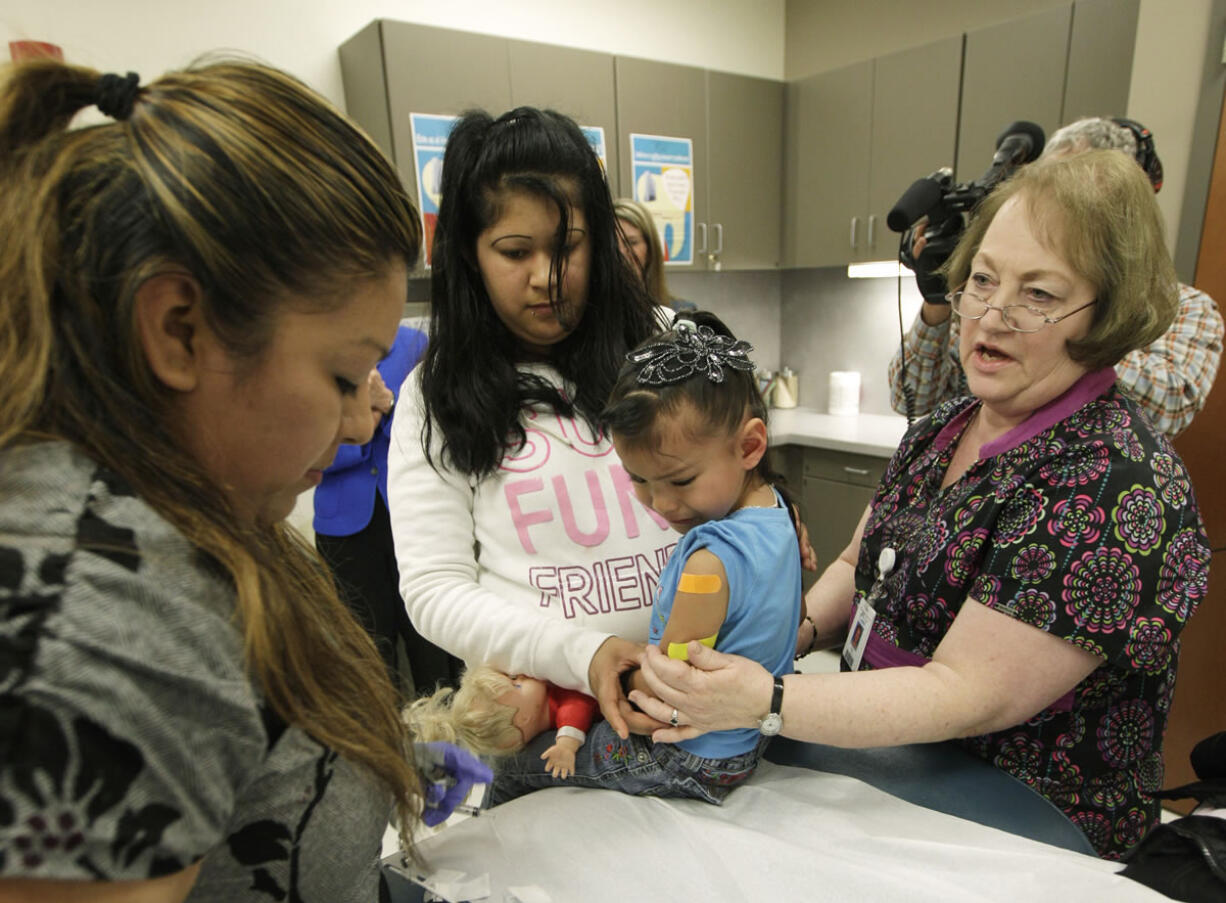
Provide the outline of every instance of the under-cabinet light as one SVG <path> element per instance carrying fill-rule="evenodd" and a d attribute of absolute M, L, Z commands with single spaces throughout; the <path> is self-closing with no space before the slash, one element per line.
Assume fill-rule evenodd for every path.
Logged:
<path fill-rule="evenodd" d="M 897 278 L 904 274 L 903 265 L 897 260 L 883 260 L 848 264 L 847 274 L 848 278 Z"/>

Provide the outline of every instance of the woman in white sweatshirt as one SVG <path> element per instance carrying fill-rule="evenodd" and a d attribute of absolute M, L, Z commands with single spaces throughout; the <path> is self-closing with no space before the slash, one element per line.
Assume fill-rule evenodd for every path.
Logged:
<path fill-rule="evenodd" d="M 465 113 L 450 134 L 443 166 L 442 201 L 434 238 L 430 344 L 396 408 L 389 462 L 388 493 L 403 597 L 414 626 L 428 640 L 467 660 L 593 694 L 619 734 L 659 725 L 629 707 L 617 677 L 636 665 L 648 632 L 652 596 L 676 536 L 663 519 L 637 502 L 629 479 L 596 421 L 627 352 L 659 328 L 654 306 L 620 254 L 612 203 L 599 161 L 573 120 L 549 111 L 521 107 L 495 119 L 482 112 Z"/>

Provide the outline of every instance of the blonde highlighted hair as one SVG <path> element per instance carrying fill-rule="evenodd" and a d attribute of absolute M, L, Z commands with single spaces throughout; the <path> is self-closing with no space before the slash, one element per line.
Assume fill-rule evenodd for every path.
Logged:
<path fill-rule="evenodd" d="M 278 70 L 250 61 L 213 61 L 167 75 L 138 88 L 126 119 L 69 130 L 74 113 L 95 103 L 103 76 L 87 68 L 41 59 L 0 70 L 0 368 L 0 448 L 50 438 L 69 441 L 122 478 L 232 582 L 248 672 L 278 715 L 353 762 L 389 790 L 406 834 L 420 813 L 420 786 L 395 692 L 369 636 L 352 618 L 313 549 L 291 527 L 248 523 L 237 517 L 224 492 L 180 445 L 169 426 L 174 397 L 149 368 L 137 332 L 133 299 L 144 280 L 167 270 L 189 273 L 200 285 L 208 324 L 238 359 L 255 360 L 266 347 L 289 297 L 297 307 L 330 311 L 347 304 L 349 285 L 415 262 L 421 239 L 417 216 L 390 164 L 364 133 L 305 85 Z"/>
<path fill-rule="evenodd" d="M 652 301 L 659 305 L 668 306 L 673 300 L 665 275 L 663 247 L 658 230 L 650 213 L 642 203 L 631 199 L 621 198 L 614 201 L 614 212 L 617 219 L 633 226 L 641 232 L 648 249 L 647 259 L 640 269 L 640 274 Z M 637 261 L 632 261 L 632 266 L 637 268 Z"/>
<path fill-rule="evenodd" d="M 498 698 L 513 689 L 511 678 L 488 665 L 465 670 L 457 690 L 445 687 L 415 701 L 405 708 L 403 718 L 413 736 L 420 741 L 443 741 L 457 744 L 479 755 L 508 755 L 526 746 L 521 731 L 513 724 L 516 708 L 497 702 Z"/>

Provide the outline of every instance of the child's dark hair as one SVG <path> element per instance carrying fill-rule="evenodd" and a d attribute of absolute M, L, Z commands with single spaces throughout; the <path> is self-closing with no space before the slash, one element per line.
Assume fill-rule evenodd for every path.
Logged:
<path fill-rule="evenodd" d="M 768 412 L 754 376 L 751 363 L 743 369 L 733 366 L 722 366 L 722 381 L 714 381 L 702 367 L 693 367 L 692 375 L 666 385 L 643 384 L 639 379 L 645 368 L 659 364 L 660 354 L 650 357 L 636 354 L 651 346 L 683 345 L 682 325 L 688 320 L 697 330 L 707 326 L 714 334 L 735 341 L 735 336 L 714 313 L 694 311 L 679 315 L 672 329 L 643 343 L 637 348 L 624 365 L 601 416 L 602 426 L 633 447 L 653 447 L 659 440 L 657 426 L 661 417 L 674 414 L 684 405 L 691 405 L 701 416 L 707 436 L 730 435 L 748 418 L 756 417 L 768 425 Z M 789 508 L 799 535 L 798 509 L 780 474 L 771 468 L 767 456 L 763 455 L 754 472 L 766 483 L 776 488 Z"/>
<path fill-rule="evenodd" d="M 526 407 L 543 404 L 564 417 L 581 416 L 594 426 L 627 351 L 659 329 L 653 307 L 641 282 L 620 254 L 612 202 L 601 164 L 581 130 L 570 118 L 552 111 L 521 106 L 495 119 L 481 110 L 464 113 L 451 131 L 444 158 L 440 210 L 433 242 L 430 341 L 422 363 L 422 384 L 427 413 L 422 439 L 429 458 L 432 430 L 441 431 L 443 458 L 466 475 L 483 476 L 495 471 L 507 449 L 517 448 L 526 438 L 519 414 Z M 556 293 L 565 273 L 569 210 L 572 206 L 584 212 L 591 252 L 586 306 L 573 333 L 553 347 L 550 359 L 571 390 L 569 397 L 539 376 L 518 372 L 516 342 L 494 312 L 477 263 L 476 242 L 479 234 L 497 220 L 507 191 L 526 192 L 555 206 L 560 216 L 550 280 Z M 561 319 L 569 315 L 557 296 L 550 298 Z"/>

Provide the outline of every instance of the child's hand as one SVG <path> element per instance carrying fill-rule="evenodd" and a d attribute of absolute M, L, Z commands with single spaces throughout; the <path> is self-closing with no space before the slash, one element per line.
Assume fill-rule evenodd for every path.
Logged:
<path fill-rule="evenodd" d="M 556 743 L 541 755 L 541 759 L 546 760 L 548 773 L 555 778 L 564 779 L 575 772 L 575 750 L 563 744 Z"/>

